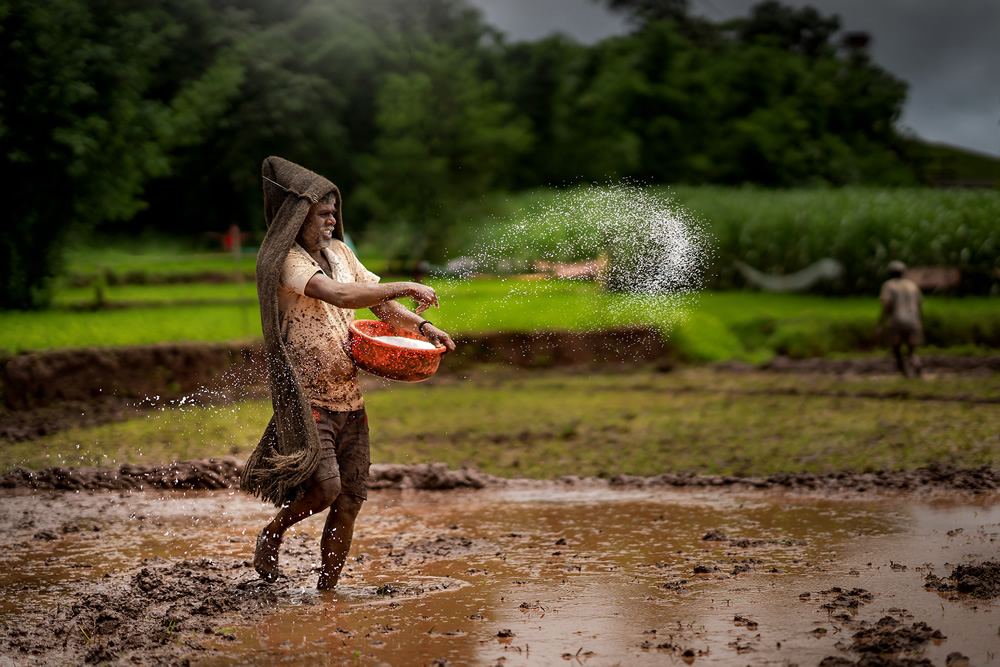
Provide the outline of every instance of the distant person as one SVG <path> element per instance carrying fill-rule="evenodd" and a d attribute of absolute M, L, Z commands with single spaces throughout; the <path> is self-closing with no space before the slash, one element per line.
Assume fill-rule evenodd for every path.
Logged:
<path fill-rule="evenodd" d="M 282 508 L 257 537 L 253 566 L 262 578 L 271 582 L 279 577 L 278 558 L 282 537 L 290 526 L 309 516 L 329 509 L 321 541 L 321 565 L 317 588 L 330 590 L 337 584 L 351 544 L 355 522 L 365 498 L 370 461 L 368 422 L 355 366 L 348 350 L 349 327 L 355 316 L 355 309 L 369 307 L 377 317 L 399 328 L 423 334 L 429 341 L 450 351 L 456 347 L 449 335 L 417 315 L 438 302 L 434 289 L 414 282 L 379 283 L 379 277 L 367 270 L 344 242 L 341 193 L 329 180 L 284 159 L 269 156 L 262 165 L 265 216 L 268 229 L 258 253 L 256 271 L 267 365 L 274 415 L 241 474 L 241 488 Z M 418 303 L 415 314 L 395 300 L 406 296 Z"/>
<path fill-rule="evenodd" d="M 882 307 L 878 328 L 883 332 L 892 348 L 898 369 L 904 376 L 921 375 L 921 365 L 915 349 L 923 343 L 922 316 L 922 297 L 920 289 L 915 282 L 903 277 L 906 267 L 901 261 L 891 261 L 887 270 L 889 278 L 882 286 L 880 296 Z"/>

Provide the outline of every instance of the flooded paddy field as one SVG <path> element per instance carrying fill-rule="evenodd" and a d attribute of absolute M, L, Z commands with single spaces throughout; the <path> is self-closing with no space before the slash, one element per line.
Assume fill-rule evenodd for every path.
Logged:
<path fill-rule="evenodd" d="M 576 479 L 552 482 L 516 481 L 499 488 L 441 491 L 373 490 L 360 518 L 350 558 L 338 591 L 315 591 L 322 517 L 309 518 L 288 534 L 281 552 L 282 578 L 272 585 L 259 580 L 251 565 L 254 538 L 274 509 L 235 491 L 3 491 L 0 520 L 5 539 L 0 551 L 0 664 L 124 664 L 561 665 L 845 665 L 878 659 L 878 664 L 986 665 L 1000 657 L 1000 604 L 996 600 L 996 571 L 983 571 L 977 586 L 956 589 L 950 576 L 957 566 L 995 562 L 1000 554 L 1000 494 L 932 490 L 916 494 L 809 493 L 701 488 L 614 488 L 601 479 Z"/>

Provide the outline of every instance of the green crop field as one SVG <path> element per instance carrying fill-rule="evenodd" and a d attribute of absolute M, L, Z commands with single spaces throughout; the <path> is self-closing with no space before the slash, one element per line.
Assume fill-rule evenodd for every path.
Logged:
<path fill-rule="evenodd" d="M 183 341 L 202 341 L 211 342 L 255 338 L 261 335 L 259 312 L 255 302 L 248 305 L 192 305 L 161 307 L 150 307 L 88 311 L 53 310 L 40 312 L 5 312 L 0 315 L 4 324 L 0 331 L 0 349 L 12 352 L 68 347 L 129 345 Z"/>
<path fill-rule="evenodd" d="M 764 360 L 777 353 L 803 358 L 872 349 L 879 306 L 876 298 L 831 298 L 819 296 L 744 292 L 706 292 L 676 310 L 650 308 L 639 298 L 607 293 L 589 281 L 490 279 L 432 281 L 442 301 L 440 310 L 426 311 L 425 316 L 452 333 L 470 335 L 496 331 L 591 330 L 630 325 L 648 325 L 662 330 L 683 357 L 693 361 L 731 359 Z M 226 285 L 184 285 L 108 288 L 108 299 L 149 303 L 191 300 L 191 304 L 76 311 L 57 309 L 39 312 L 6 312 L 1 315 L 4 325 L 0 330 L 0 349 L 10 352 L 68 347 L 143 344 L 165 341 L 225 341 L 260 337 L 260 323 L 253 286 Z M 925 309 L 928 343 L 939 348 L 952 348 L 961 353 L 981 353 L 1000 346 L 1000 313 L 991 297 L 941 298 L 928 297 Z M 358 311 L 358 319 L 372 318 L 369 310 Z M 217 303 L 231 296 L 232 303 Z"/>
<path fill-rule="evenodd" d="M 855 187 L 832 189 L 765 190 L 757 188 L 657 186 L 642 191 L 693 215 L 712 236 L 716 252 L 709 272 L 712 287 L 726 289 L 743 284 L 732 263 L 738 259 L 768 274 L 790 274 L 828 256 L 843 264 L 845 277 L 824 287 L 827 291 L 840 294 L 876 293 L 889 260 L 899 259 L 913 266 L 952 266 L 963 271 L 962 289 L 967 293 L 985 294 L 1000 291 L 1000 190 L 953 190 L 922 188 L 891 189 Z M 629 211 L 618 203 L 607 187 L 592 186 L 568 190 L 540 189 L 506 197 L 496 202 L 497 214 L 476 226 L 477 236 L 467 242 L 468 253 L 484 246 L 495 261 L 504 257 L 524 261 L 541 257 L 567 260 L 594 257 L 607 252 L 607 240 L 587 223 L 599 215 L 620 217 L 622 226 L 628 224 Z M 511 227 L 517 228 L 516 238 L 508 236 Z"/>
<path fill-rule="evenodd" d="M 168 305 L 182 303 L 257 303 L 256 285 L 253 281 L 245 280 L 240 282 L 166 284 L 142 285 L 129 284 L 101 286 L 100 292 L 96 286 L 84 287 L 68 287 L 57 290 L 53 299 L 53 305 L 57 308 L 69 308 L 84 309 L 91 308 L 99 303 L 112 307 L 143 305 Z"/>
<path fill-rule="evenodd" d="M 844 264 L 845 277 L 820 289 L 837 297 L 714 290 L 672 304 L 606 291 L 590 282 L 520 279 L 515 272 L 530 269 L 530 259 L 584 259 L 601 255 L 605 240 L 587 221 L 600 214 L 616 214 L 603 199 L 609 186 L 523 192 L 494 201 L 495 217 L 468 223 L 476 236 L 466 250 L 492 261 L 491 271 L 514 271 L 504 278 L 430 281 L 440 292 L 442 308 L 426 316 L 453 333 L 471 335 L 496 331 L 583 330 L 640 324 L 661 329 L 682 357 L 694 361 L 729 359 L 763 360 L 775 354 L 803 357 L 865 352 L 875 348 L 874 324 L 878 314 L 877 293 L 885 263 L 894 256 L 915 264 L 956 266 L 963 270 L 962 290 L 979 297 L 929 296 L 924 310 L 928 345 L 961 353 L 981 354 L 1000 347 L 1000 309 L 987 293 L 1000 291 L 1000 191 L 854 188 L 773 191 L 714 187 L 643 188 L 640 192 L 689 211 L 712 239 L 708 283 L 717 287 L 740 284 L 732 262 L 738 258 L 766 272 L 787 273 L 830 255 Z M 55 290 L 53 311 L 0 313 L 0 349 L 9 352 L 79 346 L 140 344 L 164 341 L 223 341 L 260 336 L 251 254 L 237 261 L 225 253 L 193 254 L 178 241 L 140 241 L 77 248 L 67 264 L 69 273 Z M 363 261 L 375 271 L 385 271 L 385 259 L 365 256 Z"/>

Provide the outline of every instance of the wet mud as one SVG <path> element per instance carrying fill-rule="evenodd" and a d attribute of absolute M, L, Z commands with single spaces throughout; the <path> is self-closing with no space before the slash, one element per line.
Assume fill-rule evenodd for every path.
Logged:
<path fill-rule="evenodd" d="M 606 487 L 624 489 L 703 487 L 726 487 L 737 489 L 812 491 L 825 493 L 897 491 L 930 492 L 939 490 L 987 493 L 1000 490 L 1000 470 L 990 467 L 964 468 L 940 463 L 913 470 L 886 470 L 862 473 L 842 471 L 823 474 L 805 473 L 777 473 L 767 476 L 708 475 L 665 473 L 647 477 L 618 474 L 608 478 L 562 477 L 557 484 L 562 487 Z M 233 457 L 227 457 L 160 464 L 123 464 L 118 467 L 50 467 L 39 470 L 15 467 L 0 474 L 0 489 L 64 490 L 129 490 L 162 489 L 186 490 L 237 489 L 244 461 Z M 544 486 L 550 483 L 542 480 L 509 479 L 487 474 L 474 468 L 450 469 L 443 463 L 426 464 L 372 464 L 369 489 L 405 489 L 446 490 L 462 488 L 500 488 L 511 485 L 535 484 Z"/>
<path fill-rule="evenodd" d="M 849 375 L 893 375 L 898 373 L 893 358 L 887 354 L 882 356 L 872 357 L 835 359 L 819 358 L 797 359 L 779 356 L 759 365 L 755 365 L 741 362 L 724 362 L 712 365 L 722 369 L 733 371 L 765 371 L 778 373 L 807 374 L 815 373 Z M 946 355 L 920 355 L 922 368 L 925 373 L 987 375 L 1000 372 L 1000 356 L 966 357 Z"/>
<path fill-rule="evenodd" d="M 961 594 L 984 600 L 992 600 L 1000 596 L 1000 561 L 990 560 L 982 563 L 961 564 L 955 567 L 946 578 L 940 578 L 931 573 L 927 574 L 925 588 L 941 593 L 954 594 Z"/>
<path fill-rule="evenodd" d="M 374 489 L 360 518 L 349 561 L 337 592 L 316 592 L 322 517 L 309 518 L 287 535 L 280 556 L 281 577 L 272 585 L 259 580 L 251 565 L 253 538 L 274 509 L 234 491 L 61 491 L 18 489 L 0 491 L 0 526 L 6 538 L 0 549 L 0 664 L 167 664 L 504 665 L 883 665 L 982 665 L 1000 657 L 996 598 L 961 589 L 974 577 L 993 582 L 1000 531 L 1000 495 L 939 492 L 919 497 L 887 492 L 878 497 L 706 487 L 613 487 L 595 482 L 510 482 L 506 486 L 446 491 Z M 928 587 L 932 581 L 946 581 L 953 589 Z"/>

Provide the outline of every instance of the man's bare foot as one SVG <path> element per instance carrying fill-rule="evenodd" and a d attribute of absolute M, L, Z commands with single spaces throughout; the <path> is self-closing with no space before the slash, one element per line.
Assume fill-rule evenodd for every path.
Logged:
<path fill-rule="evenodd" d="M 339 575 L 335 575 L 322 573 L 319 576 L 317 587 L 318 590 L 333 590 L 337 585 L 339 579 Z"/>
<path fill-rule="evenodd" d="M 281 542 L 280 536 L 270 531 L 265 527 L 258 536 L 256 544 L 254 559 L 254 568 L 263 580 L 274 583 L 279 577 L 280 573 L 278 567 L 278 554 Z"/>

